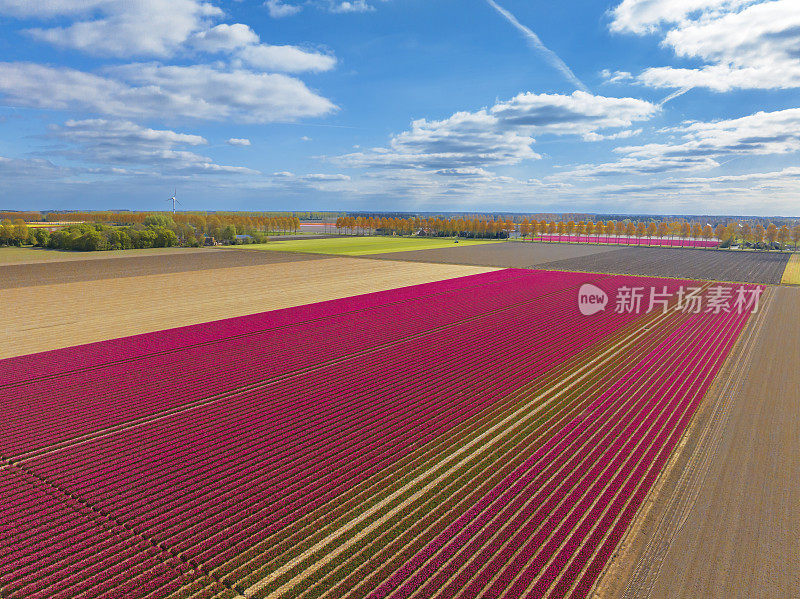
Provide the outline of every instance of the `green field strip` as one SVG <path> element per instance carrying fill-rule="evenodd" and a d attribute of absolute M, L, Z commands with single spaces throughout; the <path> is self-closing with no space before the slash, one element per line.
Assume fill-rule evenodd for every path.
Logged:
<path fill-rule="evenodd" d="M 800 253 L 793 253 L 788 262 L 781 281 L 781 284 L 788 285 L 800 285 Z"/>
<path fill-rule="evenodd" d="M 361 237 L 342 237 L 318 239 L 280 241 L 274 241 L 263 244 L 257 244 L 241 246 L 232 246 L 236 249 L 278 251 L 349 256 L 358 256 L 385 253 L 431 249 L 436 249 L 458 245 L 476 245 L 496 243 L 504 243 L 504 241 L 475 239 L 459 239 L 457 244 L 455 238 L 435 238 L 365 236 Z"/>

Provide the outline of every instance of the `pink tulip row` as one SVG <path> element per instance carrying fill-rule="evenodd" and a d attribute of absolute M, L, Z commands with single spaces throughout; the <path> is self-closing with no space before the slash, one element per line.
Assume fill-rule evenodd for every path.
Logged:
<path fill-rule="evenodd" d="M 269 404 L 264 394 L 249 394 L 222 407 L 204 409 L 193 418 L 181 416 L 100 442 L 83 445 L 67 454 L 41 458 L 32 462 L 40 475 L 78 490 L 81 495 L 125 518 L 159 541 L 164 529 L 155 530 L 166 521 L 171 527 L 170 542 L 186 541 L 186 551 L 215 551 L 219 542 L 231 543 L 240 527 L 249 526 L 249 534 L 269 534 L 268 521 L 292 516 L 299 504 L 313 498 L 316 485 L 320 501 L 328 501 L 345 489 L 395 460 L 413 444 L 427 442 L 459 418 L 463 420 L 483 406 L 457 404 L 446 413 L 447 392 L 436 396 L 431 389 L 420 388 L 423 393 L 406 397 L 403 412 L 394 398 L 412 393 L 406 387 L 415 381 L 404 380 L 416 361 L 439 368 L 430 373 L 429 379 L 453 378 L 455 388 L 483 387 L 487 382 L 481 372 L 497 366 L 498 352 L 485 356 L 479 340 L 487 335 L 480 331 L 471 337 L 458 337 L 458 343 L 434 345 L 423 339 L 415 350 L 395 352 L 407 359 L 367 357 L 341 371 L 339 385 L 328 371 L 308 376 L 273 393 L 290 399 L 291 412 L 283 402 L 259 420 L 236 421 L 235 414 L 256 408 L 265 411 Z M 559 330 L 546 331 L 560 343 L 540 343 L 541 337 L 489 336 L 499 350 L 515 340 L 517 357 L 537 351 L 546 357 L 559 359 L 602 338 L 603 332 L 580 331 L 570 345 Z M 270 499 L 260 510 L 243 519 L 242 493 L 250 491 Z M 452 362 L 446 359 L 462 341 L 471 349 L 471 360 L 452 373 Z M 347 406 L 346 415 L 323 410 L 325 395 L 333 408 L 340 408 L 344 397 L 350 405 L 359 396 L 362 403 Z M 387 410 L 379 411 L 374 407 L 371 421 L 358 420 L 385 393 Z M 500 369 L 495 395 L 506 392 L 503 386 L 518 380 L 504 381 L 509 371 Z M 251 432 L 262 428 L 273 437 L 251 437 L 249 452 L 243 428 Z M 127 464 L 94 463 L 99 455 L 121 457 Z M 362 390 L 354 389 L 353 368 L 363 375 Z M 263 472 L 272 470 L 285 476 L 265 482 Z M 566 302 L 557 295 L 549 300 L 566 312 Z M 391 376 L 384 391 L 373 381 Z M 207 512 L 229 507 L 210 522 Z M 530 306 L 522 306 L 520 315 L 530 319 Z M 220 456 L 215 463 L 207 464 L 208 454 Z M 140 447 L 143 442 L 158 443 L 160 447 Z M 538 365 L 533 375 L 549 366 L 546 362 Z M 626 318 L 613 315 L 613 322 L 624 323 Z M 218 492 L 229 489 L 223 503 Z M 481 368 L 474 369 L 477 358 L 483 359 Z M 328 486 L 314 484 L 314 480 L 328 482 Z M 509 363 L 526 363 L 518 357 Z M 211 544 L 201 537 L 211 535 Z M 253 543 L 252 536 L 241 539 Z M 78 478 L 75 466 L 82 468 Z M 159 514 L 159 507 L 169 510 Z"/>
<path fill-rule="evenodd" d="M 17 455 L 101 429 L 114 426 L 265 380 L 443 326 L 517 302 L 530 301 L 578 280 L 581 275 L 556 272 L 552 277 L 534 276 L 531 271 L 520 270 L 489 274 L 485 279 L 471 277 L 459 287 L 446 281 L 437 289 L 429 285 L 400 289 L 392 302 L 388 293 L 381 293 L 380 304 L 371 294 L 363 297 L 360 308 L 353 298 L 327 303 L 330 316 L 321 316 L 320 311 L 307 309 L 306 319 L 287 324 L 283 311 L 267 326 L 267 318 L 249 333 L 165 351 L 150 336 L 152 353 L 137 358 L 63 374 L 0 390 L 0 397 L 10 409 L 0 416 L 0 455 Z M 158 372 L 160 376 L 141 376 L 142 372 Z"/>
<path fill-rule="evenodd" d="M 585 596 L 624 532 L 624 525 L 615 524 L 615 518 L 625 511 L 622 521 L 629 522 L 716 372 L 746 321 L 747 315 L 734 314 L 721 317 L 695 315 L 645 360 L 628 371 L 598 399 L 591 414 L 565 428 L 512 476 L 408 562 L 369 597 L 376 599 L 394 591 L 395 597 L 429 597 L 439 590 L 444 597 L 508 597 Z M 601 544 L 601 551 L 589 565 L 590 557 Z M 507 532 L 487 541 L 500 530 Z M 570 592 L 574 583 L 579 592 Z"/>
<path fill-rule="evenodd" d="M 446 339 L 433 345 L 428 338 L 305 375 L 269 390 L 241 394 L 222 404 L 206 406 L 187 415 L 180 415 L 29 462 L 27 467 L 127 522 L 135 531 L 175 544 L 189 554 L 211 559 L 228 547 L 238 552 L 296 518 L 299 505 L 309 508 L 326 503 L 351 486 L 377 472 L 420 443 L 424 443 L 485 407 L 519 379 L 508 379 L 508 375 L 534 377 L 558 361 L 599 340 L 631 319 L 614 315 L 594 328 L 568 338 L 555 328 L 521 338 L 490 326 L 484 331 L 471 324 L 458 325 Z M 468 287 L 470 297 L 502 298 L 490 307 L 520 304 L 504 312 L 502 322 L 525 324 L 539 313 L 558 318 L 573 318 L 563 293 L 547 294 L 575 283 L 574 275 L 545 274 L 536 277 L 525 270 L 512 287 L 497 290 L 490 284 Z M 488 383 L 494 387 L 481 403 L 465 400 L 479 395 Z M 451 399 L 455 388 L 467 391 L 461 401 Z M 488 379 L 481 372 L 496 368 L 496 380 Z M 420 386 L 419 381 L 438 381 L 433 387 Z M 55 534 L 58 520 L 44 530 Z M 241 502 L 246 493 L 253 501 Z M 420 380 L 408 379 L 412 371 Z"/>
<path fill-rule="evenodd" d="M 376 308 L 384 305 L 462 290 L 477 285 L 485 285 L 519 277 L 524 271 L 509 269 L 361 295 L 222 320 L 203 323 L 23 356 L 0 361 L 0 388 L 30 380 L 58 375 L 74 370 L 81 371 L 111 363 L 139 358 L 153 353 L 178 350 L 194 345 L 223 341 L 256 332 L 296 325 L 301 322 L 324 319 L 351 312 Z"/>
<path fill-rule="evenodd" d="M 109 598 L 114 597 L 145 597 L 148 590 L 174 591 L 198 577 L 185 564 L 107 519 L 22 471 L 12 468 L 0 473 L 0 494 L 3 498 L 3 509 L 0 515 L 0 535 L 7 550 L 0 554 L 0 589 L 5 597 L 24 597 L 28 599 L 73 599 L 85 596 Z"/>
<path fill-rule="evenodd" d="M 680 239 L 655 237 L 651 238 L 645 237 L 621 237 L 601 235 L 539 235 L 535 237 L 536 241 L 553 242 L 590 243 L 647 246 L 670 247 L 709 248 L 714 248 L 719 245 L 719 241 L 706 239 Z"/>
<path fill-rule="evenodd" d="M 656 284 L 655 280 L 534 271 L 505 271 L 469 278 L 469 284 L 448 283 L 444 288 L 406 288 L 392 301 L 388 293 L 361 310 L 352 298 L 338 313 L 306 319 L 291 329 L 299 342 L 294 351 L 308 356 L 315 368 L 259 388 L 236 391 L 240 378 L 223 378 L 241 362 L 251 365 L 253 377 L 297 363 L 291 354 L 260 354 L 250 340 L 275 332 L 261 321 L 253 334 L 239 333 L 171 371 L 172 391 L 182 406 L 202 382 L 221 373 L 221 389 L 235 391 L 228 397 L 44 455 L 26 460 L 23 467 L 121 522 L 129 532 L 180 554 L 179 564 L 194 563 L 236 577 L 247 575 L 235 558 L 285 530 L 315 510 L 331 510 L 354 486 L 380 474 L 415 449 L 487 410 L 517 387 L 544 375 L 556 365 L 603 340 L 633 320 L 636 315 L 608 313 L 587 320 L 577 311 L 577 288 L 589 279 L 609 293 L 622 284 Z M 62 539 L 68 528 L 55 511 L 52 517 L 29 530 L 30 544 L 9 556 L 19 564 L 37 561 L 43 573 L 74 570 L 76 577 L 117 588 L 126 574 L 98 567 L 107 560 L 119 565 L 117 544 L 105 545 L 92 557 L 85 546 L 52 548 L 47 539 Z M 80 400 L 79 386 L 51 385 L 58 378 L 29 383 L 30 397 L 43 397 L 57 389 L 69 389 L 56 407 L 70 406 L 70 398 L 85 411 L 112 411 L 111 424 L 136 412 L 125 411 L 137 401 L 149 415 L 171 406 L 157 389 L 141 394 L 132 383 L 114 397 L 123 410 L 114 413 L 107 396 Z M 3 425 L 18 436 L 47 437 L 60 421 L 35 422 L 12 409 Z M 170 366 L 144 355 L 136 359 L 139 379 L 152 368 Z M 98 420 L 82 421 L 76 416 L 76 431 L 91 432 Z M 48 596 L 72 592 L 48 580 Z M 328 329 L 317 325 L 322 320 L 334 330 L 337 343 L 325 344 Z M 176 384 L 189 366 L 195 371 L 184 389 Z M 134 362 L 112 363 L 121 378 Z M 29 447 L 12 435 L 2 446 Z M 198 343 L 169 350 L 192 353 Z M 88 372 L 86 388 L 102 384 Z M 261 361 L 244 361 L 242 347 Z M 272 327 L 285 336 L 291 323 Z M 262 561 L 248 566 L 257 578 Z M 683 283 L 657 280 L 658 287 Z M 161 352 L 154 336 L 148 346 Z M 367 311 L 375 322 L 361 318 Z"/>

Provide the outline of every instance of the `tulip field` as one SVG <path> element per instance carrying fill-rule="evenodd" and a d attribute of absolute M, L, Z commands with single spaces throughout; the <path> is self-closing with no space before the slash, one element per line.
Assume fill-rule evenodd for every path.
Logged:
<path fill-rule="evenodd" d="M 652 287 L 671 299 L 682 287 L 698 288 L 701 296 L 717 293 L 708 282 L 553 271 L 508 269 L 135 336 L 0 361 L 0 597 L 17 599 L 316 598 L 587 597 L 665 464 L 751 314 L 735 310 L 683 310 L 674 298 L 651 310 L 614 309 L 619 289 Z M 610 298 L 607 308 L 586 317 L 578 308 L 578 293 L 587 283 Z M 731 294 L 757 286 L 723 285 Z"/>

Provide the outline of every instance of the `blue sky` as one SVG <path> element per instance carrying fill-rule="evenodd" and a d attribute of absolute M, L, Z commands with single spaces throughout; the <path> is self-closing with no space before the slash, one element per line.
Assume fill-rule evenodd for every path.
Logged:
<path fill-rule="evenodd" d="M 561 2 L 510 0 L 285 0 L 252 1 L 176 0 L 0 0 L 0 209 L 163 209 L 174 187 L 186 210 L 356 210 L 565 212 L 800 215 L 800 4 L 795 0 L 577 0 Z"/>

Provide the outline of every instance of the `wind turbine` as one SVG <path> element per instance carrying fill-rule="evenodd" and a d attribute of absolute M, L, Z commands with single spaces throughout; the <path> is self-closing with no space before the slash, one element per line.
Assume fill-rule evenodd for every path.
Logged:
<path fill-rule="evenodd" d="M 177 192 L 176 188 L 172 196 L 166 200 L 167 202 L 171 201 L 172 203 L 172 212 L 174 216 L 176 210 L 175 206 L 176 202 L 177 204 L 182 206 L 182 204 L 176 199 Z"/>

